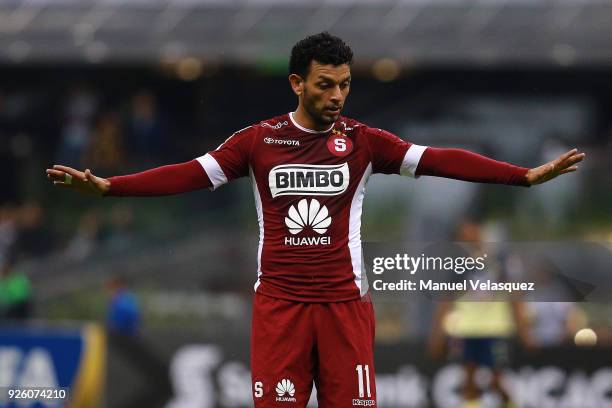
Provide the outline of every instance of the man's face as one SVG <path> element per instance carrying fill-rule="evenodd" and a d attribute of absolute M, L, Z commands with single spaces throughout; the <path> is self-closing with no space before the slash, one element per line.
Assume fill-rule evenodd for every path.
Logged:
<path fill-rule="evenodd" d="M 322 125 L 330 125 L 338 119 L 349 91 L 351 78 L 349 65 L 345 64 L 335 66 L 330 64 L 324 65 L 312 60 L 307 78 L 301 80 L 301 92 L 300 96 L 304 108 L 314 121 Z"/>

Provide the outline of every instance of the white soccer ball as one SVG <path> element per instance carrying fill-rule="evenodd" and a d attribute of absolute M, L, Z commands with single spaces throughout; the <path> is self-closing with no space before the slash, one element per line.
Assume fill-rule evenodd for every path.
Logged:
<path fill-rule="evenodd" d="M 588 328 L 584 328 L 576 332 L 574 339 L 576 346 L 587 347 L 596 345 L 597 341 L 597 335 L 592 329 Z"/>

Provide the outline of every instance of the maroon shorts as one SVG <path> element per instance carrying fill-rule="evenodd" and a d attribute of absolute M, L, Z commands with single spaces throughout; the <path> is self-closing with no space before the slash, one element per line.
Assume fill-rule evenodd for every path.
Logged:
<path fill-rule="evenodd" d="M 251 361 L 253 393 L 255 408 L 299 408 L 306 407 L 314 383 L 316 387 L 319 408 L 331 408 L 361 406 L 376 406 L 376 393 L 373 352 L 375 331 L 374 311 L 369 296 L 353 301 L 333 303 L 305 303 L 282 300 L 255 293 L 254 297 L 251 342 Z"/>

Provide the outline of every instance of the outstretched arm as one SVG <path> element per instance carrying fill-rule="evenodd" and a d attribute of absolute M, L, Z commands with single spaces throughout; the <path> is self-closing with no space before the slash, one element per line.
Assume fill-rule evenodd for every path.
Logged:
<path fill-rule="evenodd" d="M 415 175 L 426 175 L 443 177 L 475 182 L 507 184 L 528 186 L 545 182 L 563 174 L 578 170 L 576 164 L 582 161 L 585 157 L 585 153 L 578 153 L 577 149 L 570 150 L 552 161 L 541 166 L 530 169 L 491 159 L 486 157 L 466 150 L 428 147 L 422 154 Z"/>
<path fill-rule="evenodd" d="M 177 194 L 210 187 L 212 184 L 207 174 L 197 160 L 192 160 L 188 162 L 164 166 L 152 169 L 139 173 L 129 175 L 106 178 L 97 177 L 88 169 L 83 172 L 67 166 L 55 165 L 50 169 L 46 169 L 47 177 L 57 186 L 74 189 L 80 192 L 103 196 L 159 196 Z"/>

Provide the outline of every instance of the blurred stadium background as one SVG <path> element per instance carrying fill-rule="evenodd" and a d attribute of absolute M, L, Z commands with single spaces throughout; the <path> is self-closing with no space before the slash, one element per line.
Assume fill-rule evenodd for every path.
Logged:
<path fill-rule="evenodd" d="M 144 199 L 94 199 L 55 189 L 44 178 L 44 169 L 55 163 L 90 169 L 104 177 L 194 158 L 216 147 L 233 132 L 258 121 L 294 109 L 296 103 L 288 85 L 286 67 L 291 46 L 305 35 L 327 30 L 345 39 L 355 50 L 354 80 L 345 114 L 419 144 L 463 147 L 524 166 L 535 166 L 576 145 L 589 155 L 579 172 L 535 189 L 486 186 L 429 178 L 372 177 L 366 197 L 363 230 L 364 241 L 438 241 L 455 239 L 457 226 L 467 219 L 479 223 L 487 241 L 612 241 L 612 2 L 601 0 L 312 0 L 1 0 L 0 5 L 0 171 L 3 177 L 0 205 L 0 257 L 4 266 L 0 284 L 0 387 L 22 385 L 70 388 L 72 407 L 247 407 L 252 405 L 248 360 L 250 305 L 254 280 L 258 231 L 251 190 L 244 179 L 213 193 L 202 191 L 176 197 Z M 526 354 L 518 348 L 508 372 L 510 388 L 520 407 L 612 408 L 612 309 L 608 303 L 528 304 L 531 331 L 538 347 Z M 402 301 L 377 303 L 379 407 L 459 407 L 462 372 L 453 362 L 434 362 L 424 354 L 435 305 L 421 296 Z M 576 331 L 587 326 L 597 333 L 597 346 L 577 348 L 573 343 Z M 483 400 L 483 406 L 496 406 L 493 397 Z"/>

